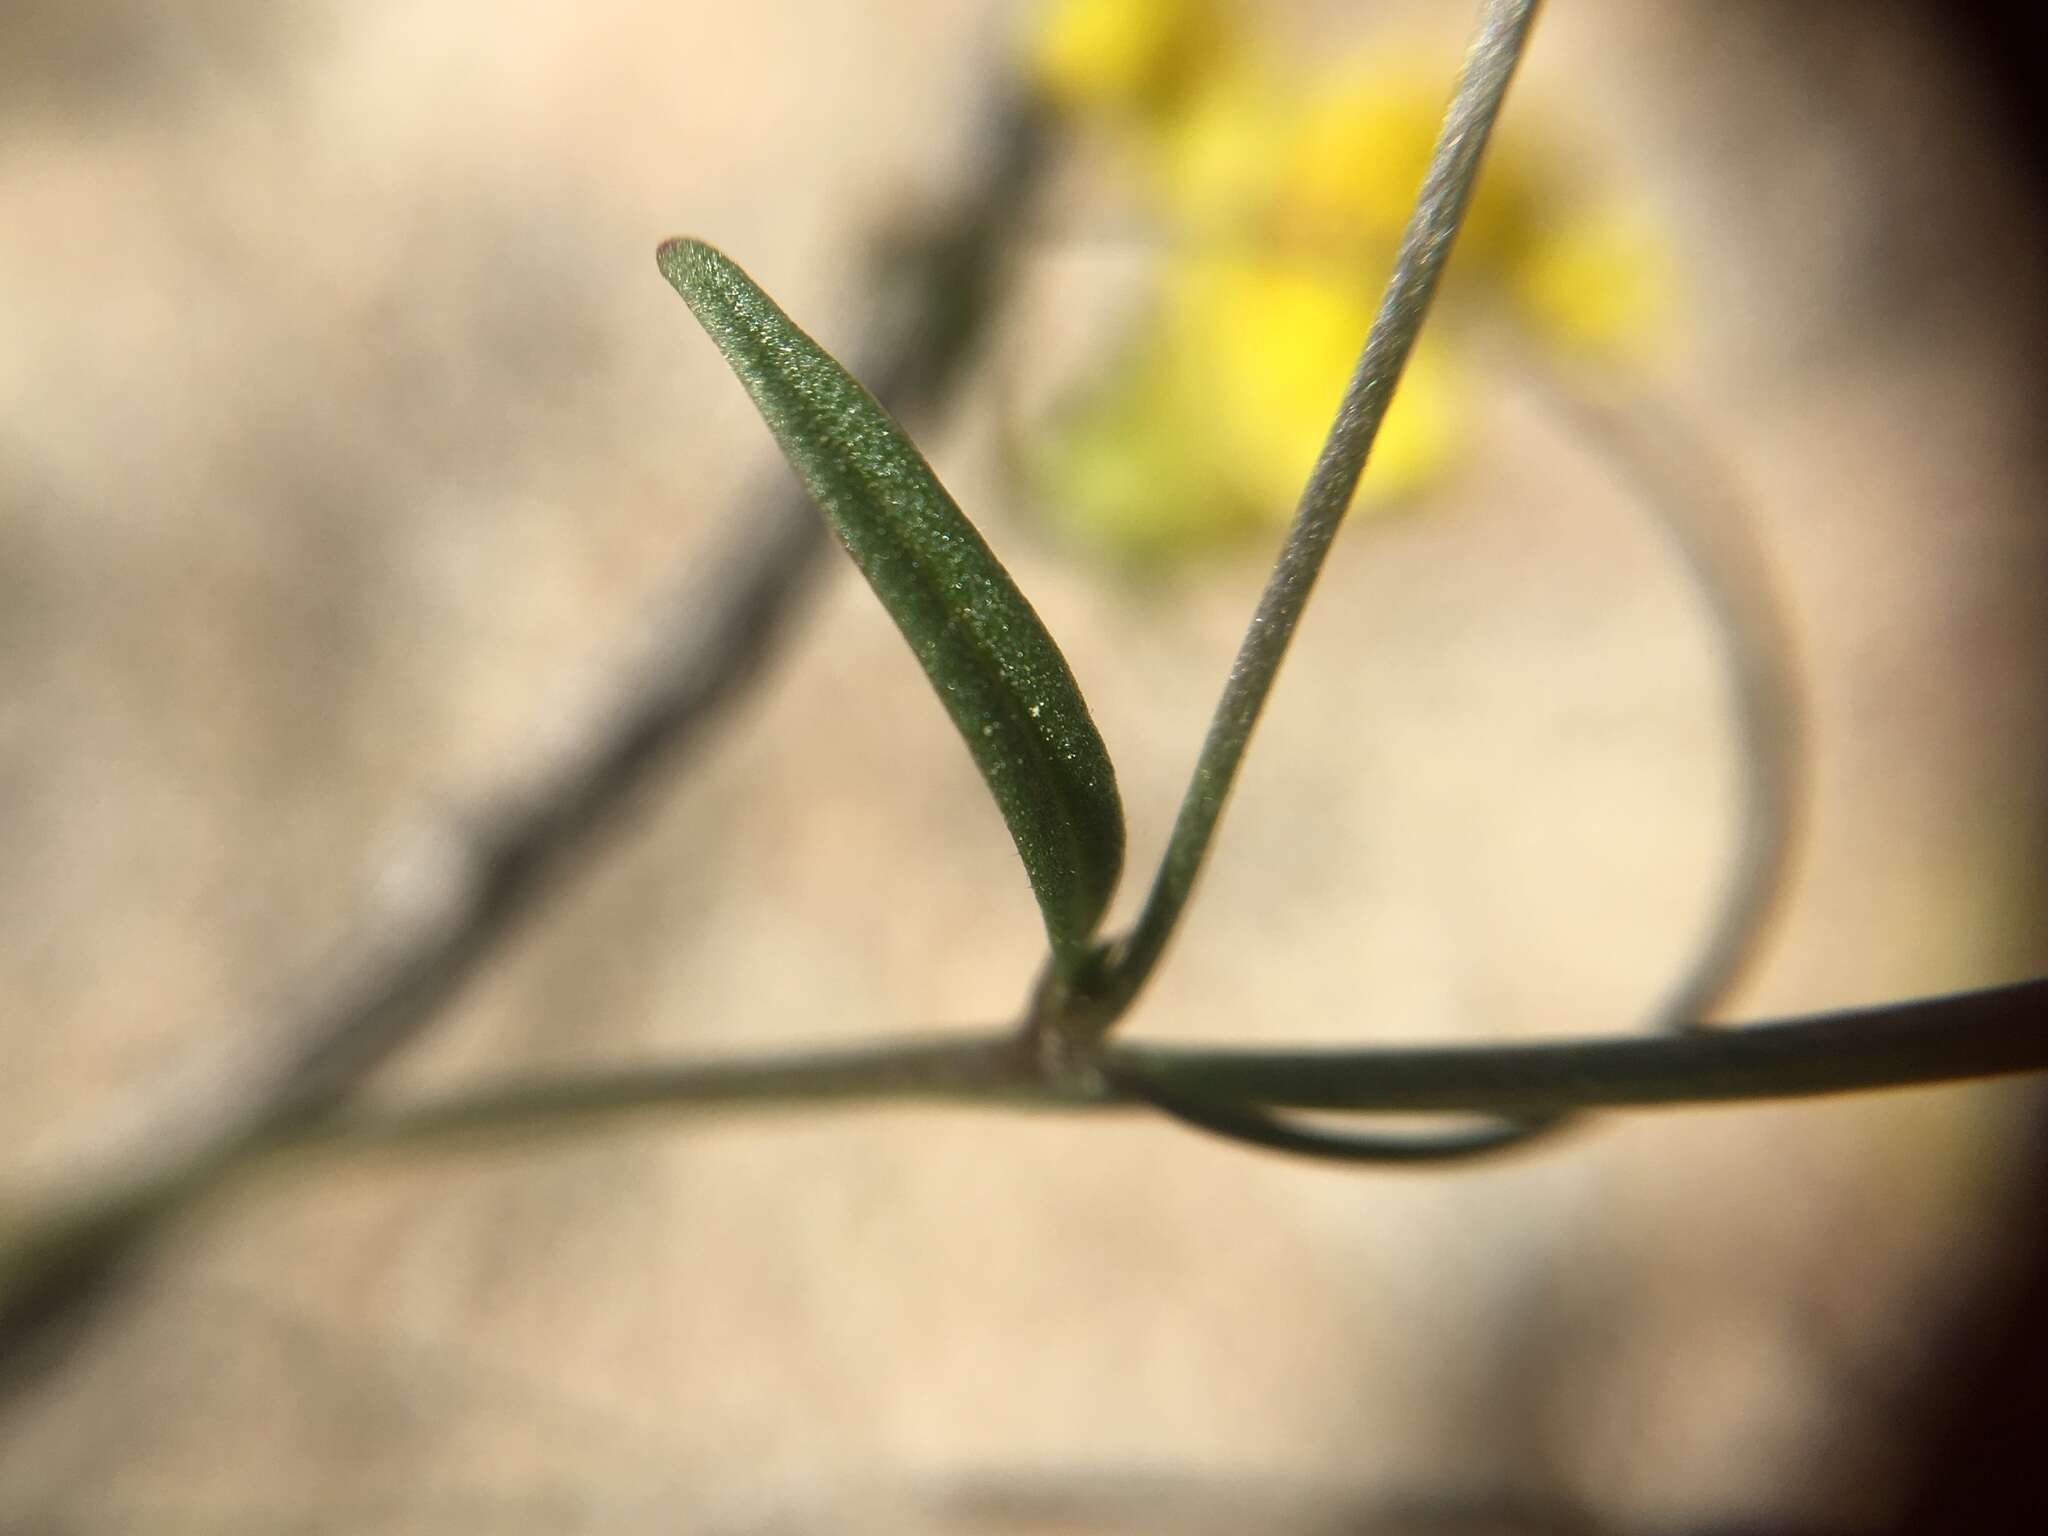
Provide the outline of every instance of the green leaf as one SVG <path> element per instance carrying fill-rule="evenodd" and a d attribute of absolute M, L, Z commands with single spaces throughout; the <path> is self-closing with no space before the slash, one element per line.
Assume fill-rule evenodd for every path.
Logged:
<path fill-rule="evenodd" d="M 1031 881 L 1057 961 L 1069 972 L 1078 963 L 1115 887 L 1123 856 L 1124 824 L 1111 761 L 1064 659 L 1029 604 L 893 417 L 723 254 L 696 240 L 679 239 L 662 245 L 657 261 L 742 381 L 796 471 L 908 641 L 968 746 L 1010 830 Z"/>

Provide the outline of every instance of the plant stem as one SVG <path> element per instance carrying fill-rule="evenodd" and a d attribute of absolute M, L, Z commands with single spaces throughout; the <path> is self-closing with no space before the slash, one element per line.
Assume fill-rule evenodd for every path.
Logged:
<path fill-rule="evenodd" d="M 1638 389 L 1623 409 L 1517 348 L 1520 363 L 1577 433 L 1597 448 L 1640 498 L 1675 549 L 1708 613 L 1724 669 L 1739 771 L 1737 832 L 1733 858 L 1692 956 L 1642 1021 L 1650 1031 L 1701 1030 L 1755 956 L 1790 867 L 1804 776 L 1791 646 L 1754 533 L 1713 462 L 1669 408 L 1659 412 Z M 1444 1131 L 1339 1130 L 1291 1121 L 1259 1103 L 1213 1099 L 1182 1084 L 1165 1082 L 1126 1065 L 1118 1085 L 1176 1119 L 1219 1136 L 1294 1154 L 1356 1164 L 1415 1164 L 1460 1161 L 1491 1155 L 1568 1128 L 1572 1116 L 1560 1112 Z"/>
<path fill-rule="evenodd" d="M 356 1147 L 575 1132 L 592 1124 L 655 1112 L 693 1114 L 739 1109 L 814 1108 L 846 1103 L 935 1102 L 969 1105 L 1058 1108 L 1088 1102 L 1086 1095 L 1046 1084 L 1035 1059 L 1013 1031 L 947 1037 L 899 1039 L 853 1048 L 550 1076 L 479 1089 L 399 1109 L 352 1108 L 287 1129 L 253 1154 L 256 1161 L 301 1148 Z"/>
<path fill-rule="evenodd" d="M 583 1129 L 605 1120 L 725 1110 L 897 1101 L 1060 1110 L 1144 1107 L 1120 1080 L 1131 1074 L 1208 1096 L 1304 1109 L 1367 1112 L 1470 1112 L 1541 1116 L 1588 1107 L 1679 1107 L 1933 1085 L 2007 1074 L 2048 1071 L 2048 977 L 2001 987 L 1756 1024 L 1724 1032 L 1560 1039 L 1517 1044 L 1270 1050 L 1123 1043 L 1106 1052 L 1103 1077 L 1050 1083 L 1014 1034 L 902 1040 L 856 1049 L 551 1077 L 472 1090 L 409 1106 L 349 1109 L 297 1127 L 264 1151 L 343 1151 Z"/>
<path fill-rule="evenodd" d="M 567 1075 L 482 1087 L 411 1105 L 343 1108 L 285 1127 L 223 1155 L 96 1191 L 0 1234 L 0 1310 L 28 1336 L 36 1319 L 73 1305 L 78 1281 L 104 1283 L 104 1242 L 156 1229 L 248 1173 L 310 1156 L 518 1142 L 664 1114 L 696 1119 L 722 1110 L 906 1102 L 1059 1110 L 1144 1108 L 1135 1080 L 1214 1103 L 1360 1112 L 1477 1112 L 1545 1120 L 1576 1109 L 1700 1105 L 1933 1085 L 2010 1074 L 2048 1072 L 2048 977 L 1996 988 L 1748 1026 L 1734 1031 L 1494 1045 L 1249 1051 L 1165 1045 L 1118 1045 L 1105 1054 L 1100 1072 L 1069 1081 L 1048 1081 L 1028 1044 L 1012 1032 L 885 1042 L 866 1048 Z M 1499 1134 L 1475 1139 L 1475 1153 L 1507 1144 Z M 1243 1139 L 1240 1125 L 1213 1127 Z"/>
<path fill-rule="evenodd" d="M 1476 181 L 1485 148 L 1538 7 L 1538 0 L 1488 0 L 1393 271 L 1361 356 L 1226 683 L 1148 898 L 1134 929 L 1113 947 L 1103 984 L 1102 1011 L 1089 1022 L 1106 1030 L 1128 1008 L 1153 972 L 1189 899 L 1252 734 L 1332 541 L 1348 508 L 1396 385 L 1424 321 Z"/>
<path fill-rule="evenodd" d="M 2048 977 L 2012 985 L 1716 1031 L 1668 1035 L 1411 1048 L 1241 1050 L 1137 1045 L 1116 1048 L 1106 1063 L 1111 1075 L 1130 1072 L 1203 1095 L 1295 1108 L 1362 1111 L 1470 1111 L 1538 1114 L 1575 1108 L 1704 1104 L 1918 1086 L 2005 1074 L 2048 1071 Z"/>
<path fill-rule="evenodd" d="M 481 1089 L 397 1110 L 357 1110 L 345 1104 L 284 1119 L 99 1186 L 0 1230 L 0 1388 L 23 1384 L 55 1364 L 94 1306 L 109 1295 L 143 1243 L 249 1175 L 288 1163 L 296 1151 L 360 1152 L 387 1145 L 409 1146 L 570 1133 L 653 1109 L 671 1113 L 907 1100 L 1059 1104 L 1059 1093 L 1042 1082 L 1036 1059 L 1013 1033 L 888 1043 L 859 1049 L 554 1077 Z"/>
<path fill-rule="evenodd" d="M 1603 386 L 1551 364 L 1533 348 L 1515 347 L 1511 362 L 1578 440 L 1592 447 L 1649 512 L 1681 563 L 1707 616 L 1719 656 L 1739 774 L 1735 847 L 1721 890 L 1687 968 L 1669 985 L 1647 1017 L 1650 1029 L 1708 1029 L 1707 1016 L 1729 995 L 1752 963 L 1791 873 L 1804 806 L 1807 775 L 1795 644 L 1756 529 L 1722 464 L 1674 406 L 1638 379 Z"/>

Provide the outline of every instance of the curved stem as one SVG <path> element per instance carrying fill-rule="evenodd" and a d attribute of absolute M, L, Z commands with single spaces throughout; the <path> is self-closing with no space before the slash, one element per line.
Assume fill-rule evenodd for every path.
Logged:
<path fill-rule="evenodd" d="M 1647 1017 L 1650 1031 L 1707 1029 L 1702 1019 L 1726 996 L 1753 958 L 1788 873 L 1804 778 L 1791 648 L 1753 532 L 1703 452 L 1683 434 L 1673 413 L 1614 407 L 1525 356 L 1518 361 L 1543 384 L 1544 395 L 1627 479 L 1675 548 L 1709 614 L 1724 667 L 1739 768 L 1739 828 L 1732 862 L 1696 950 Z M 1442 1133 L 1332 1133 L 1280 1119 L 1265 1106 L 1214 1099 L 1185 1084 L 1161 1083 L 1128 1062 L 1115 1076 L 1120 1088 L 1195 1128 L 1264 1147 L 1328 1160 L 1393 1163 L 1455 1162 L 1506 1150 L 1565 1128 L 1565 1114 Z"/>
<path fill-rule="evenodd" d="M 1517 362 L 1541 384 L 1545 398 L 1626 480 L 1671 542 L 1709 614 L 1723 664 L 1739 769 L 1738 829 L 1733 859 L 1696 950 L 1644 1021 L 1649 1031 L 1695 1030 L 1734 987 L 1754 957 L 1789 872 L 1804 779 L 1798 701 L 1789 637 L 1753 530 L 1709 457 L 1668 409 L 1659 413 L 1640 395 L 1631 408 L 1615 406 L 1524 353 Z M 1402 1163 L 1453 1162 L 1511 1149 L 1529 1138 L 1563 1129 L 1564 1115 L 1444 1133 L 1336 1135 L 1281 1120 L 1257 1105 L 1212 1100 L 1186 1086 L 1156 1082 L 1128 1064 L 1118 1078 L 1120 1087 L 1193 1127 L 1269 1148 L 1338 1161 Z"/>
<path fill-rule="evenodd" d="M 1118 1088 L 1185 1125 L 1234 1142 L 1315 1160 L 1353 1164 L 1419 1166 L 1443 1166 L 1493 1156 L 1525 1146 L 1571 1127 L 1576 1117 L 1564 1112 L 1507 1119 L 1456 1130 L 1414 1133 L 1331 1130 L 1283 1118 L 1261 1105 L 1203 1095 L 1143 1074 L 1110 1068 L 1107 1079 Z"/>
<path fill-rule="evenodd" d="M 1538 7 L 1538 0 L 1488 0 L 1389 282 L 1361 356 L 1227 681 L 1145 906 L 1133 930 L 1114 947 L 1105 981 L 1103 1029 L 1126 1011 L 1153 972 L 1189 899 L 1252 734 L 1332 541 L 1341 525 L 1396 386 L 1425 319 L 1476 181 L 1485 148 Z"/>
<path fill-rule="evenodd" d="M 1678 557 L 1708 615 L 1720 658 L 1740 773 L 1734 856 L 1689 966 L 1666 990 L 1647 1020 L 1651 1029 L 1698 1029 L 1747 972 L 1792 871 L 1807 777 L 1794 644 L 1756 531 L 1724 468 L 1673 408 L 1631 379 L 1625 402 L 1523 350 L 1515 361 L 1572 430 L 1595 448 L 1656 520 Z"/>

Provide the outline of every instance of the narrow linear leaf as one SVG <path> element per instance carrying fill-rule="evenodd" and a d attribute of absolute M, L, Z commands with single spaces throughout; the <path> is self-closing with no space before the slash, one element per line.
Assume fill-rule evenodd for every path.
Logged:
<path fill-rule="evenodd" d="M 726 256 L 699 241 L 678 238 L 661 246 L 657 262 L 736 372 L 806 487 L 903 633 L 957 726 L 1008 825 L 1036 895 L 1056 959 L 1067 969 L 1077 963 L 1113 892 L 1123 858 L 1124 823 L 1112 765 L 1069 668 L 1032 608 L 893 417 Z"/>

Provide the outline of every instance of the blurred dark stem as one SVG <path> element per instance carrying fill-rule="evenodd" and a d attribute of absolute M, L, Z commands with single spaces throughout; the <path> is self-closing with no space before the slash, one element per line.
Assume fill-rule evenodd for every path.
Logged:
<path fill-rule="evenodd" d="M 289 1028 L 281 1066 L 219 1125 L 160 1171 L 39 1241 L 0 1274 L 0 1396 L 61 1360 L 179 1198 L 241 1152 L 334 1108 L 401 1050 L 421 1038 L 450 1002 L 582 863 L 601 851 L 652 782 L 674 772 L 755 678 L 798 613 L 830 543 L 823 523 L 799 489 L 781 478 L 735 516 L 721 555 L 689 573 L 653 648 L 618 686 L 600 725 L 519 792 L 488 797 L 464 836 L 442 837 L 396 865 L 390 898 L 366 915 L 341 978 Z M 1043 166 L 1045 133 L 1034 109 L 1012 100 L 999 111 L 994 142 L 975 187 L 940 221 L 883 236 L 884 281 L 894 286 L 894 319 L 855 370 L 889 409 L 912 422 L 941 406 L 986 335 L 998 303 L 1003 254 Z"/>
<path fill-rule="evenodd" d="M 1290 1478 L 1268 1480 L 1199 1468 L 1181 1469 L 1103 1465 L 1082 1470 L 1042 1469 L 1026 1472 L 986 1472 L 961 1478 L 926 1501 L 955 1528 L 993 1531 L 1068 1530 L 1206 1536 L 1210 1533 L 1270 1532 L 1291 1536 L 1604 1536 L 1609 1528 L 1570 1500 L 1460 1483 L 1444 1489 L 1376 1490 Z"/>
<path fill-rule="evenodd" d="M 555 893 L 561 876 L 596 850 L 649 782 L 674 770 L 761 671 L 796 612 L 829 544 L 825 525 L 801 490 L 779 475 L 774 487 L 733 519 L 723 554 L 689 573 L 659 646 L 625 684 L 609 724 L 578 745 L 542 783 L 484 817 L 472 843 L 456 859 L 466 872 L 431 923 L 407 914 L 396 946 L 365 944 L 372 957 L 357 980 L 329 1001 L 301 1031 L 305 1043 L 255 1109 L 250 1125 L 265 1128 L 316 1113 L 337 1101 L 418 1034 L 531 912 Z M 1043 136 L 1030 112 L 1010 109 L 985 179 L 946 227 L 912 237 L 885 237 L 887 278 L 919 298 L 900 315 L 899 334 L 877 346 L 874 360 L 856 370 L 891 411 L 913 420 L 939 404 L 985 334 L 995 305 L 998 262 L 1015 209 L 1027 200 L 1040 163 Z"/>

